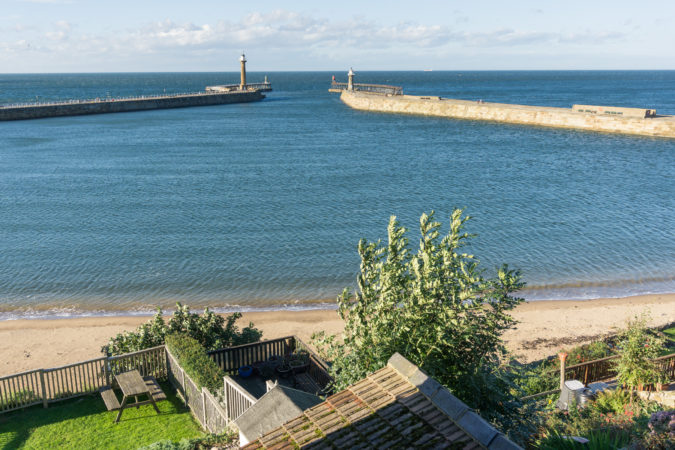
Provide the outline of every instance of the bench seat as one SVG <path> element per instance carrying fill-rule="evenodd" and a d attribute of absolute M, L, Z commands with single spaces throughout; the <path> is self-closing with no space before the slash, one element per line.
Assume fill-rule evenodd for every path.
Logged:
<path fill-rule="evenodd" d="M 120 404 L 112 388 L 110 387 L 103 387 L 100 389 L 100 393 L 105 404 L 108 411 L 110 411 L 119 409 L 121 405 Z"/>
<path fill-rule="evenodd" d="M 162 390 L 154 376 L 145 376 L 143 378 L 148 388 L 150 393 L 155 401 L 166 400 L 166 394 Z"/>

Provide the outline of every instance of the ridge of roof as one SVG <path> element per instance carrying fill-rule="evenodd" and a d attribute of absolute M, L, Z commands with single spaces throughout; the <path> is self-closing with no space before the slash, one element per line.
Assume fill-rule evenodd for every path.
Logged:
<path fill-rule="evenodd" d="M 426 398 L 451 419 L 463 430 L 483 446 L 491 450 L 496 449 L 517 449 L 522 448 L 510 441 L 507 437 L 456 397 L 446 388 L 429 376 L 425 372 L 398 353 L 395 353 L 389 360 L 387 365 L 397 371 L 421 392 Z"/>

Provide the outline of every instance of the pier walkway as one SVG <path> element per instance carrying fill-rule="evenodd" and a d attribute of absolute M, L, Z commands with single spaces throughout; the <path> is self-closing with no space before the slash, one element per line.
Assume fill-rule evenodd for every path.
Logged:
<path fill-rule="evenodd" d="M 64 116 L 98 114 L 120 112 L 202 106 L 249 102 L 262 100 L 265 96 L 258 89 L 238 90 L 222 92 L 202 92 L 162 94 L 158 95 L 122 97 L 112 97 L 88 99 L 78 99 L 48 102 L 18 103 L 0 105 L 0 121 L 19 120 Z"/>

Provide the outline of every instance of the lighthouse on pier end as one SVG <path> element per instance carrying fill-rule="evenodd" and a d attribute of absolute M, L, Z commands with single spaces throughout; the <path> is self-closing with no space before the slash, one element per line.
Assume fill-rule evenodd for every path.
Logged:
<path fill-rule="evenodd" d="M 241 68 L 241 72 L 240 89 L 245 91 L 246 87 L 246 62 L 245 55 L 243 52 L 240 58 Z"/>

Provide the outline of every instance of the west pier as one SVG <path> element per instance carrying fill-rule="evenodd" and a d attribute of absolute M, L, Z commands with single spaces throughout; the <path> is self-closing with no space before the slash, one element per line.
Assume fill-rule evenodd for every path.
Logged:
<path fill-rule="evenodd" d="M 49 102 L 0 105 L 0 121 L 22 120 L 64 116 L 116 113 L 148 110 L 206 106 L 252 102 L 264 99 L 263 91 L 271 91 L 272 88 L 266 77 L 263 83 L 246 84 L 246 56 L 242 54 L 240 59 L 241 67 L 241 83 L 237 85 L 207 86 L 203 92 L 108 98 L 81 99 Z"/>
<path fill-rule="evenodd" d="M 334 79 L 329 91 L 340 94 L 340 99 L 349 106 L 359 110 L 388 113 L 409 114 L 459 119 L 489 121 L 505 123 L 637 135 L 667 138 L 675 138 L 675 116 L 667 115 L 657 115 L 655 109 L 630 108 L 606 106 L 574 105 L 570 108 L 534 106 L 485 102 L 481 100 L 474 101 L 451 99 L 434 96 L 418 96 L 404 95 L 401 87 L 382 85 L 354 83 L 354 73 L 350 69 L 348 83 L 337 83 Z"/>

